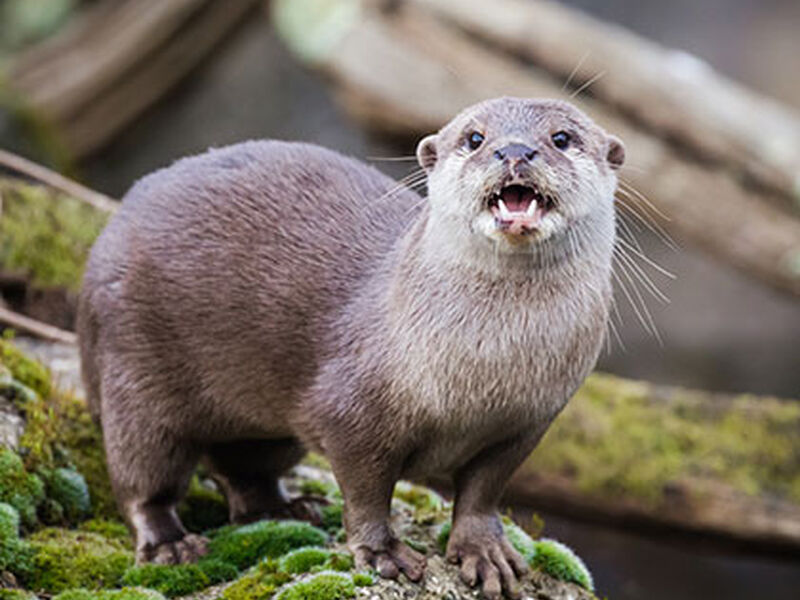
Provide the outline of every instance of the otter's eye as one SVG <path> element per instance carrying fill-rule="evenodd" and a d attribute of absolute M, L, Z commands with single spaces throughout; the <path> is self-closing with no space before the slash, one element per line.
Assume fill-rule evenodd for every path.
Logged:
<path fill-rule="evenodd" d="M 569 146 L 571 140 L 571 136 L 567 132 L 563 131 L 558 131 L 551 136 L 552 141 L 556 148 L 562 150 L 566 150 Z"/>
<path fill-rule="evenodd" d="M 485 138 L 484 135 L 477 131 L 473 131 L 468 135 L 467 140 L 467 144 L 470 150 L 476 150 L 483 142 Z"/>

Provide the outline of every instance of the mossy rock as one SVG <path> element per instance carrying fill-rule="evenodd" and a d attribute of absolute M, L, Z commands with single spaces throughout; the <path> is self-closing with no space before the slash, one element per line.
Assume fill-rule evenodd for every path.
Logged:
<path fill-rule="evenodd" d="M 292 579 L 292 575 L 280 570 L 277 560 L 271 559 L 264 559 L 251 572 L 239 579 L 223 591 L 222 600 L 261 600 L 272 597 L 277 590 Z"/>
<path fill-rule="evenodd" d="M 164 596 L 155 590 L 140 588 L 125 587 L 121 589 L 107 590 L 97 590 L 75 589 L 63 592 L 54 597 L 54 600 L 165 600 Z"/>
<path fill-rule="evenodd" d="M 40 478 L 26 470 L 22 460 L 14 451 L 0 446 L 0 501 L 13 506 L 19 514 L 22 525 L 27 529 L 32 529 L 38 524 L 37 513 L 37 508 L 45 498 L 44 485 Z"/>
<path fill-rule="evenodd" d="M 19 535 L 20 529 L 20 519 L 18 511 L 12 506 L 6 503 L 0 503 L 0 572 L 14 568 L 18 571 L 24 573 L 28 571 L 30 566 L 31 550 L 28 544 L 20 539 Z"/>
<path fill-rule="evenodd" d="M 35 393 L 40 397 L 44 398 L 50 395 L 52 389 L 50 375 L 46 368 L 36 361 L 28 357 L 14 346 L 8 338 L 0 340 L 0 364 L 7 368 L 13 380 Z"/>
<path fill-rule="evenodd" d="M 32 593 L 28 591 L 19 589 L 8 589 L 2 588 L 0 591 L 0 600 L 37 600 L 37 597 Z"/>
<path fill-rule="evenodd" d="M 203 589 L 211 585 L 234 579 L 238 576 L 239 570 L 232 564 L 212 559 L 200 560 L 197 564 L 165 565 L 149 564 L 132 567 L 125 572 L 121 581 L 126 585 L 142 587 L 156 590 L 168 597 L 183 596 Z"/>
<path fill-rule="evenodd" d="M 0 180 L 0 193 L 3 197 L 3 211 L 0 217 L 0 271 L 21 273 L 26 276 L 36 285 L 44 287 L 62 287 L 76 290 L 79 285 L 89 250 L 106 223 L 108 216 L 80 201 L 44 187 L 6 178 Z"/>
<path fill-rule="evenodd" d="M 0 339 L 0 366 L 8 372 L 16 383 L 35 391 L 32 395 L 16 398 L 15 402 L 24 416 L 25 427 L 19 442 L 19 456 L 13 461 L 18 465 L 20 456 L 28 474 L 42 474 L 47 480 L 49 502 L 41 508 L 48 524 L 75 523 L 87 516 L 118 518 L 106 467 L 101 431 L 93 421 L 85 405 L 81 400 L 52 388 L 47 370 L 14 347 L 11 339 Z M 31 495 L 34 489 L 23 492 L 22 499 L 13 502 L 4 495 L 9 486 L 7 477 L 0 477 L 0 501 L 7 501 L 16 505 Z M 29 507 L 18 505 L 25 527 L 30 529 L 36 525 L 35 512 Z M 9 467 L 7 456 L 0 456 L 0 472 Z M 41 487 L 41 481 L 31 480 L 30 486 Z M 43 495 L 34 502 L 38 505 L 45 499 Z M 21 485 L 17 477 L 15 487 Z"/>
<path fill-rule="evenodd" d="M 353 569 L 354 563 L 352 556 L 348 554 L 340 553 L 319 547 L 303 547 L 291 551 L 281 557 L 278 564 L 281 571 L 293 574 L 299 574 L 321 570 L 340 571 L 349 571 Z"/>
<path fill-rule="evenodd" d="M 594 591 L 594 585 L 592 576 L 582 559 L 576 555 L 572 549 L 560 542 L 550 539 L 543 539 L 536 542 L 535 547 L 535 554 L 530 563 L 533 567 L 545 573 L 558 580 L 579 585 L 588 591 Z"/>
<path fill-rule="evenodd" d="M 25 587 L 34 591 L 54 594 L 73 588 L 99 589 L 118 586 L 124 574 L 133 564 L 134 560 L 133 554 L 125 544 L 117 540 L 108 539 L 96 533 L 54 528 L 48 528 L 37 532 L 26 539 L 33 551 L 31 572 L 24 576 Z"/>
<path fill-rule="evenodd" d="M 304 522 L 294 521 L 272 521 L 266 520 L 236 528 L 228 528 L 211 539 L 209 545 L 209 557 L 233 564 L 242 569 L 249 567 L 264 557 L 278 557 L 293 549 L 305 546 L 322 546 L 329 540 L 325 532 Z"/>
<path fill-rule="evenodd" d="M 124 523 L 115 520 L 103 519 L 91 519 L 81 523 L 78 528 L 82 531 L 90 532 L 99 534 L 108 539 L 119 541 L 128 546 L 132 547 L 132 540 L 130 532 Z"/>
<path fill-rule="evenodd" d="M 339 573 L 326 573 L 317 574 L 307 579 L 289 585 L 277 595 L 276 600 L 343 600 L 356 597 L 356 585 L 350 576 Z"/>
<path fill-rule="evenodd" d="M 58 468 L 45 474 L 46 489 L 47 497 L 56 502 L 63 508 L 65 518 L 72 523 L 76 523 L 91 513 L 91 503 L 89 490 L 86 482 L 82 475 L 73 469 Z"/>

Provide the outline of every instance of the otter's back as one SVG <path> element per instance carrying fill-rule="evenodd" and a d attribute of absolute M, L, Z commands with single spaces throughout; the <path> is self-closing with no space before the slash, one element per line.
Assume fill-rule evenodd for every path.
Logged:
<path fill-rule="evenodd" d="M 93 248 L 87 268 L 79 318 L 84 358 L 95 371 L 105 352 L 123 356 L 139 370 L 158 369 L 158 373 L 176 373 L 172 386 L 194 396 L 233 394 L 253 400 L 243 402 L 244 412 L 264 409 L 255 399 L 267 392 L 288 397 L 313 376 L 326 328 L 392 247 L 418 209 L 420 198 L 409 190 L 385 196 L 397 183 L 370 166 L 313 145 L 278 142 L 248 142 L 184 159 L 139 181 L 124 198 L 123 204 Z M 92 373 L 86 372 L 87 386 L 92 393 Z"/>

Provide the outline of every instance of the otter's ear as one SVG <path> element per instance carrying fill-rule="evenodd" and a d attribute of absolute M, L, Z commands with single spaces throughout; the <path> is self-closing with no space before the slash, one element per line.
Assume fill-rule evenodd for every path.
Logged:
<path fill-rule="evenodd" d="M 437 150 L 436 145 L 437 139 L 437 135 L 429 135 L 420 141 L 417 147 L 416 154 L 418 162 L 425 171 L 430 172 L 436 164 L 437 158 Z"/>
<path fill-rule="evenodd" d="M 617 169 L 621 167 L 625 159 L 625 148 L 623 142 L 615 136 L 609 134 L 608 139 L 607 153 L 606 158 L 612 169 Z"/>

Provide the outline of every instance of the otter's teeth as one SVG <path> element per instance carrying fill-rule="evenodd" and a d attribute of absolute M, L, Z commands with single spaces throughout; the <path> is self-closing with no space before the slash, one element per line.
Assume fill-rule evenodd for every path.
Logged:
<path fill-rule="evenodd" d="M 529 216 L 534 216 L 535 212 L 537 208 L 537 203 L 535 199 L 530 201 L 530 203 L 526 211 L 526 215 Z"/>
<path fill-rule="evenodd" d="M 501 218 L 506 218 L 511 217 L 511 214 L 506 205 L 502 199 L 501 198 L 498 202 L 500 213 Z"/>

